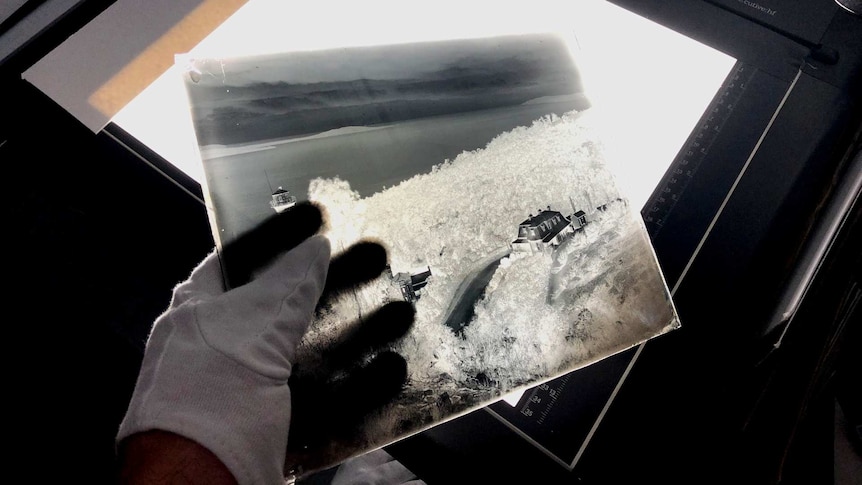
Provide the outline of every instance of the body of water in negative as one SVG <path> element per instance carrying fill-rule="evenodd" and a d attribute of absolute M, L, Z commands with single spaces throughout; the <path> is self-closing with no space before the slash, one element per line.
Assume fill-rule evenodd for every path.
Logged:
<path fill-rule="evenodd" d="M 462 152 L 482 148 L 496 136 L 520 126 L 529 126 L 533 120 L 552 113 L 559 115 L 574 109 L 583 110 L 590 106 L 585 98 L 536 104 L 528 104 L 418 119 L 396 123 L 371 130 L 307 139 L 299 139 L 262 150 L 209 159 L 204 164 L 208 187 L 215 210 L 222 243 L 226 243 L 275 213 L 269 205 L 272 191 L 280 186 L 289 191 L 301 201 L 306 200 L 310 180 L 320 177 L 327 178 L 337 177 L 350 183 L 352 189 L 365 197 L 419 174 L 429 172 L 434 165 L 453 159 Z"/>

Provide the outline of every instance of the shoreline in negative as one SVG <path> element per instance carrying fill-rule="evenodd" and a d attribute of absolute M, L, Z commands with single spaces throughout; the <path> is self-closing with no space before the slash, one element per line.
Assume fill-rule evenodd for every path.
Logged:
<path fill-rule="evenodd" d="M 238 155 L 273 149 L 285 144 L 301 141 L 326 138 L 331 137 L 373 131 L 385 128 L 401 122 L 391 123 L 369 126 L 346 126 L 311 135 L 305 135 L 229 145 L 213 144 L 200 147 L 201 158 L 205 161 L 218 158 Z M 567 102 L 576 102 L 587 103 L 584 107 L 578 107 L 582 110 L 588 106 L 589 102 L 584 94 L 578 93 L 569 95 L 547 96 L 532 99 L 520 104 L 519 106 L 530 105 L 553 104 Z"/>

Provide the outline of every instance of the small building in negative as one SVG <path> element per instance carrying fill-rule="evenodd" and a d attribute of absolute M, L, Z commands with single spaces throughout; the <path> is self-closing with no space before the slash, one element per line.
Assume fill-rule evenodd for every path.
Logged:
<path fill-rule="evenodd" d="M 547 210 L 540 210 L 537 215 L 530 214 L 528 218 L 518 225 L 518 238 L 511 243 L 513 251 L 534 253 L 549 250 L 559 245 L 575 231 L 570 219 L 564 216 L 560 212 L 551 210 L 549 206 Z"/>
<path fill-rule="evenodd" d="M 426 268 L 415 271 L 409 273 L 405 272 L 400 272 L 394 275 L 394 279 L 399 285 L 403 297 L 405 301 L 412 302 L 418 300 L 420 296 L 420 290 L 425 287 L 428 283 L 431 273 L 430 267 L 424 267 Z"/>
<path fill-rule="evenodd" d="M 571 223 L 574 228 L 581 228 L 587 224 L 587 218 L 586 213 L 582 210 L 577 210 L 571 217 Z"/>

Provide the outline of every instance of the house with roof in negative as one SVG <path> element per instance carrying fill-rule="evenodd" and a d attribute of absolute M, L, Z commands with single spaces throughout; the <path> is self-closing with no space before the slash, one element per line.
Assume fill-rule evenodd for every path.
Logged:
<path fill-rule="evenodd" d="M 511 243 L 513 251 L 533 253 L 547 251 L 559 245 L 576 231 L 571 220 L 557 211 L 551 210 L 549 205 L 546 210 L 540 210 L 536 215 L 530 214 L 528 218 L 518 225 L 518 237 Z M 580 218 L 578 228 L 581 222 L 585 223 L 585 219 Z"/>

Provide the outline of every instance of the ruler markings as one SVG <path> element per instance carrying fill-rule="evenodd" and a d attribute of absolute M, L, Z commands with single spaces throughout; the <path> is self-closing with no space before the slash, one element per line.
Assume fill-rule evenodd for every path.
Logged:
<path fill-rule="evenodd" d="M 666 219 L 672 212 L 710 152 L 722 129 L 733 113 L 736 105 L 744 93 L 756 70 L 739 63 L 726 79 L 719 92 L 700 119 L 696 128 L 669 168 L 658 192 L 654 194 L 643 214 L 645 223 L 650 229 L 651 236 L 655 237 L 666 223 Z"/>

